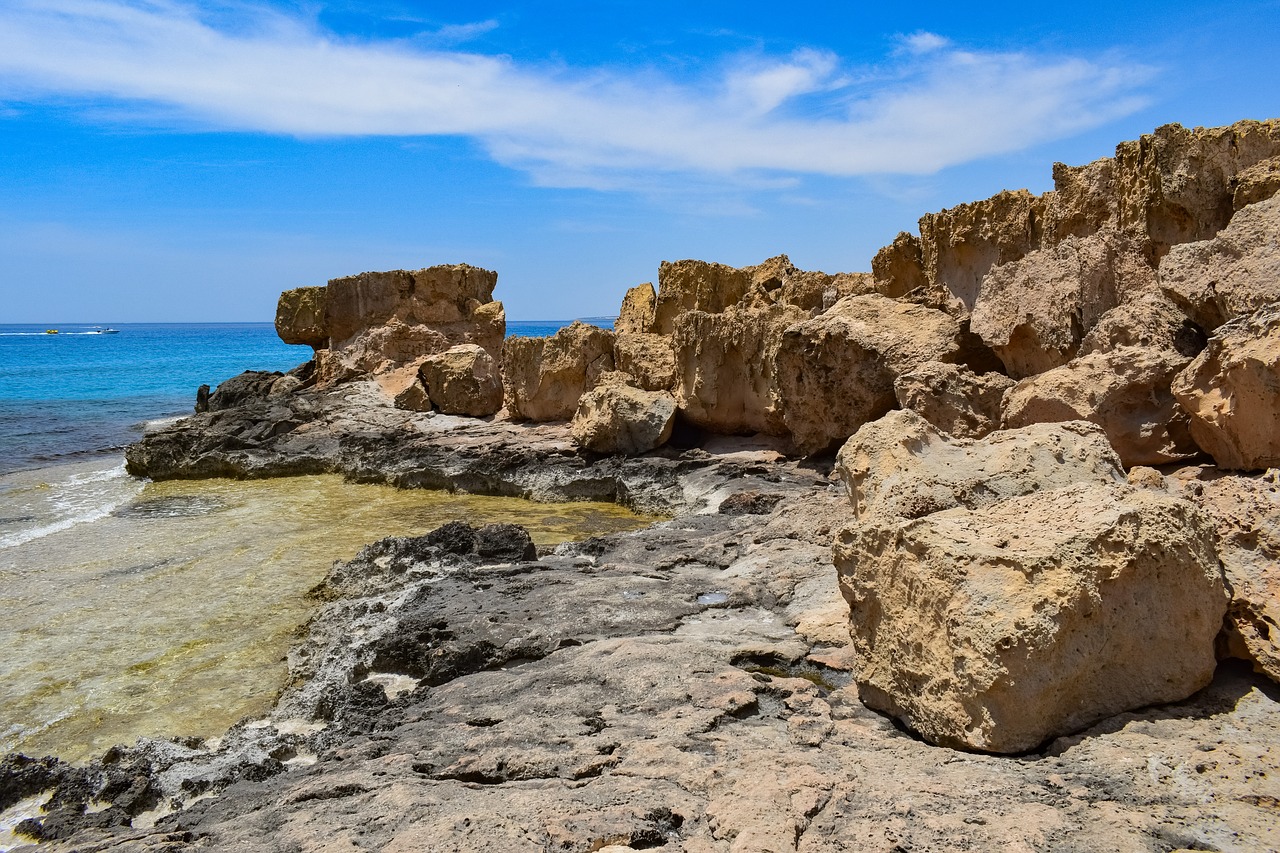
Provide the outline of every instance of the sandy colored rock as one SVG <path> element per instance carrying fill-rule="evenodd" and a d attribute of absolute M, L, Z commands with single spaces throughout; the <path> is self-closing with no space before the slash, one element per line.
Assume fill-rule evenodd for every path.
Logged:
<path fill-rule="evenodd" d="M 924 362 L 953 360 L 957 353 L 958 324 L 942 311 L 872 295 L 847 297 L 822 314 L 786 329 L 777 353 L 777 375 L 785 422 L 798 449 L 804 453 L 820 452 L 845 439 L 865 423 L 877 419 L 895 406 L 894 379 Z"/>
<path fill-rule="evenodd" d="M 1036 250 L 1016 261 L 993 268 L 983 279 L 971 319 L 971 330 L 999 355 L 1010 376 L 1020 379 L 1061 366 L 1076 356 L 1085 335 L 1095 326 L 1103 314 L 1123 302 L 1128 295 L 1154 289 L 1155 273 L 1138 245 L 1111 231 L 1080 238 L 1072 236 L 1052 247 Z"/>
<path fill-rule="evenodd" d="M 1079 355 L 1086 355 L 1133 346 L 1175 352 L 1190 359 L 1203 351 L 1208 336 L 1164 293 L 1152 290 L 1106 312 L 1082 341 Z"/>
<path fill-rule="evenodd" d="M 1227 321 L 1246 315 L 1280 298 L 1280 197 L 1273 197 L 1238 211 L 1224 231 L 1211 239 L 1174 247 L 1159 265 L 1159 286 L 1197 323 L 1210 332 Z"/>
<path fill-rule="evenodd" d="M 1238 173 L 1233 180 L 1233 208 L 1237 211 L 1244 207 L 1271 198 L 1280 192 L 1280 157 L 1274 157 L 1249 167 Z"/>
<path fill-rule="evenodd" d="M 659 269 L 659 287 L 655 302 L 652 332 L 665 335 L 673 334 L 677 317 L 686 312 L 718 313 L 740 302 L 752 286 L 750 270 L 733 268 L 723 264 L 692 260 L 682 260 L 674 262 L 662 262 Z"/>
<path fill-rule="evenodd" d="M 900 232 L 891 243 L 878 251 L 872 261 L 872 274 L 877 292 L 889 298 L 899 298 L 926 287 L 920 238 L 906 232 Z"/>
<path fill-rule="evenodd" d="M 900 407 L 914 411 L 940 431 L 959 438 L 980 438 L 999 428 L 1002 417 L 1002 399 L 1005 392 L 1016 384 L 1015 380 L 998 373 L 976 374 L 965 366 L 933 361 L 924 363 L 894 379 L 894 392 Z"/>
<path fill-rule="evenodd" d="M 1280 683 L 1280 504 L 1280 472 L 1275 469 L 1260 475 L 1231 474 L 1208 467 L 1190 470 L 1192 477 L 1172 476 L 1167 479 L 1173 490 L 1195 503 L 1217 529 L 1218 553 L 1231 594 L 1228 611 L 1226 636 L 1228 650 L 1232 655 L 1252 662 L 1257 670 Z"/>
<path fill-rule="evenodd" d="M 1002 192 L 988 199 L 961 205 L 922 217 L 919 222 L 923 274 L 935 293 L 934 300 L 956 316 L 967 316 L 976 303 L 982 280 L 993 267 L 1022 257 L 1039 246 L 1040 226 L 1044 216 L 1045 200 L 1024 190 Z"/>
<path fill-rule="evenodd" d="M 418 364 L 422 358 L 460 344 L 477 344 L 498 358 L 505 333 L 505 316 L 501 303 L 491 301 L 497 273 L 462 264 L 437 266 L 413 271 L 372 272 L 331 280 L 325 290 L 326 320 L 329 336 L 328 352 L 317 375 L 322 384 L 342 381 L 363 374 L 383 374 Z"/>
<path fill-rule="evenodd" d="M 666 391 L 648 391 L 628 385 L 618 379 L 606 377 L 602 383 L 581 396 L 571 426 L 571 434 L 578 445 L 599 453 L 634 455 L 650 451 L 666 443 L 672 431 L 676 409 L 674 397 Z"/>
<path fill-rule="evenodd" d="M 1251 315 L 1234 320 L 1219 328 L 1202 353 L 1173 380 L 1172 391 L 1183 409 L 1190 414 L 1190 431 L 1196 443 L 1222 467 L 1243 470 L 1256 470 L 1280 465 L 1280 303 L 1274 303 Z"/>
<path fill-rule="evenodd" d="M 326 287 L 303 287 L 284 291 L 279 298 L 276 311 L 275 326 L 278 335 L 284 343 L 308 345 L 316 349 L 329 346 L 329 330 L 326 314 Z"/>
<path fill-rule="evenodd" d="M 481 417 L 495 414 L 503 405 L 503 385 L 497 362 L 484 348 L 474 344 L 463 344 L 426 358 L 419 369 L 419 375 L 434 408 L 445 414 Z"/>
<path fill-rule="evenodd" d="M 911 519 L 958 507 L 976 509 L 1019 496 L 1078 483 L 1101 484 L 1124 482 L 1119 461 L 1100 428 L 1084 421 L 1044 424 L 992 433 L 979 441 L 944 435 L 913 410 L 898 410 L 862 427 L 839 451 L 835 468 L 849 496 L 855 518 L 885 517 Z"/>
<path fill-rule="evenodd" d="M 415 376 L 414 380 L 393 396 L 393 405 L 398 409 L 416 412 L 427 412 L 432 411 L 432 402 L 425 385 L 419 377 Z"/>
<path fill-rule="evenodd" d="M 1117 484 L 1080 484 L 1020 497 L 976 510 L 956 509 L 912 520 L 875 519 L 845 528 L 836 536 L 835 557 L 842 592 L 851 607 L 851 634 L 860 665 L 856 675 L 862 701 L 897 717 L 932 743 L 991 752 L 1021 752 L 1121 711 L 1187 697 L 1211 681 L 1216 664 L 1214 644 L 1227 604 L 1211 530 L 1191 504 L 1168 495 Z"/>
<path fill-rule="evenodd" d="M 673 339 L 677 375 L 674 393 L 681 412 L 695 425 L 713 432 L 731 434 L 765 433 L 779 436 L 786 433 L 778 387 L 777 356 L 784 329 L 808 317 L 807 312 L 793 306 L 774 305 L 766 308 L 746 308 L 734 306 L 720 313 L 689 311 L 677 317 Z"/>
<path fill-rule="evenodd" d="M 618 334 L 645 334 L 653 332 L 656 302 L 656 292 L 652 283 L 644 283 L 628 290 L 624 296 L 618 317 L 614 324 L 613 330 Z"/>
<path fill-rule="evenodd" d="M 503 381 L 507 410 L 513 419 L 541 421 L 568 420 L 575 414 L 581 394 L 595 386 L 601 374 L 614 369 L 613 351 L 614 333 L 576 320 L 552 336 L 531 338 L 513 337 L 506 340 L 503 351 Z"/>
<path fill-rule="evenodd" d="M 651 334 L 616 332 L 614 342 L 614 361 L 616 369 L 631 375 L 639 387 L 649 391 L 670 390 L 675 384 L 675 362 L 671 337 Z"/>
<path fill-rule="evenodd" d="M 1007 429 L 1060 421 L 1088 420 L 1102 427 L 1125 467 L 1136 465 L 1156 465 L 1187 458 L 1199 452 L 1188 428 L 1188 420 L 1170 391 L 1170 384 L 1187 363 L 1187 358 L 1173 352 L 1128 347 L 1082 357 L 1063 366 L 1020 382 L 1004 396 L 1004 425 Z"/>

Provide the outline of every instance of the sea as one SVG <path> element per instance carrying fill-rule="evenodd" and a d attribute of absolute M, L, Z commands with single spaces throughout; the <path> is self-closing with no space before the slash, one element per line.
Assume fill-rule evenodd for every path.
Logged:
<path fill-rule="evenodd" d="M 224 480 L 152 482 L 132 477 L 124 471 L 123 448 L 157 425 L 192 414 L 197 386 L 216 384 L 246 369 L 287 370 L 310 358 L 310 348 L 283 345 L 270 323 L 239 324 L 121 324 L 113 334 L 87 324 L 0 325 L 0 674 L 0 754 L 15 751 L 81 761 L 139 737 L 217 736 L 234 723 L 266 714 L 285 681 L 284 653 L 311 612 L 306 592 L 321 581 L 334 561 L 351 558 L 363 545 L 389 535 L 419 535 L 458 517 L 476 524 L 501 521 L 525 524 L 541 546 L 653 522 L 610 504 L 550 504 L 346 483 L 339 476 L 310 476 L 251 482 Z M 508 335 L 552 334 L 567 322 L 508 322 Z M 0 851 L 6 846 L 0 815 Z"/>

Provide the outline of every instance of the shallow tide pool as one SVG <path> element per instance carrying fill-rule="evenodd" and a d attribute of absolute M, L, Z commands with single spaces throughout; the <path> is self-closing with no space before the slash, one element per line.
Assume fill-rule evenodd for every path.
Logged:
<path fill-rule="evenodd" d="M 0 750 L 81 760 L 141 736 L 183 735 L 214 736 L 241 719 L 266 714 L 286 678 L 284 655 L 313 606 L 304 595 L 324 578 L 333 561 L 352 557 L 362 545 L 390 535 L 420 535 L 456 518 L 477 525 L 501 521 L 525 525 L 540 546 L 644 526 L 655 520 L 606 503 L 551 504 L 344 483 L 337 475 L 254 481 L 141 482 L 127 477 L 120 466 L 82 463 L 0 476 L 0 691 Z"/>

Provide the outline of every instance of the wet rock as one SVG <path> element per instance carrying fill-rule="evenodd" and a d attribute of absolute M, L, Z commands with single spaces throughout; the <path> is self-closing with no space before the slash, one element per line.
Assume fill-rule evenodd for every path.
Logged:
<path fill-rule="evenodd" d="M 576 444 L 595 452 L 633 455 L 647 452 L 665 444 L 672 434 L 676 409 L 675 399 L 666 391 L 648 391 L 630 386 L 614 377 L 581 396 L 570 429 Z"/>
<path fill-rule="evenodd" d="M 576 411 L 581 394 L 595 387 L 602 373 L 614 370 L 613 350 L 614 333 L 576 320 L 552 336 L 541 338 L 510 337 L 504 345 L 503 358 L 504 397 L 508 413 L 515 420 L 551 421 L 570 419 Z"/>
<path fill-rule="evenodd" d="M 1227 605 L 1210 529 L 1190 504 L 1170 496 L 1117 484 L 1080 484 L 1015 498 L 979 509 L 954 509 L 915 519 L 868 518 L 841 531 L 834 548 L 841 589 L 850 606 L 852 638 L 859 662 L 856 676 L 861 700 L 897 717 L 931 743 L 990 752 L 1021 752 L 1125 710 L 1183 699 L 1210 682 L 1215 668 L 1214 641 Z"/>
<path fill-rule="evenodd" d="M 1013 379 L 998 373 L 976 374 L 964 366 L 931 360 L 899 376 L 894 381 L 894 392 L 900 406 L 915 412 L 940 431 L 959 438 L 981 438 L 999 427 L 1002 416 L 1002 399 L 1005 392 L 1016 384 Z"/>
<path fill-rule="evenodd" d="M 288 344 L 310 345 L 315 349 L 327 347 L 330 339 L 327 315 L 327 287 L 303 287 L 284 291 L 279 298 L 275 319 L 275 328 L 281 340 Z"/>
<path fill-rule="evenodd" d="M 1192 440 L 1187 421 L 1169 386 L 1188 360 L 1175 352 L 1128 347 L 1081 357 L 1071 363 L 1023 381 L 1007 392 L 1004 399 L 1004 427 L 1011 428 L 1058 421 L 1088 420 L 1102 427 L 1125 467 L 1136 465 L 1157 465 L 1192 457 L 1200 450 Z"/>
<path fill-rule="evenodd" d="M 835 470 L 847 489 L 855 518 L 881 517 L 911 519 L 954 508 L 976 509 L 1045 489 L 1055 489 L 1077 483 L 1104 484 L 1123 482 L 1119 461 L 1099 427 L 1083 422 L 1044 424 L 994 432 L 980 440 L 947 437 L 913 411 L 899 410 L 862 427 L 839 451 Z"/>
<path fill-rule="evenodd" d="M 1269 303 L 1280 301 L 1280 242 L 1276 239 L 1280 230 L 1280 197 L 1274 197 L 1239 210 L 1225 229 L 1211 239 L 1174 247 L 1160 264 L 1159 279 L 1161 288 L 1200 326 L 1211 331 L 1230 320 L 1250 314 Z"/>
<path fill-rule="evenodd" d="M 1280 465 L 1280 301 L 1218 328 L 1205 349 L 1173 382 L 1172 391 L 1181 405 L 1190 415 L 1190 431 L 1196 442 L 1222 467 L 1243 470 L 1256 470 Z"/>
<path fill-rule="evenodd" d="M 876 419 L 895 406 L 894 381 L 900 375 L 927 361 L 952 361 L 957 355 L 958 324 L 943 312 L 878 296 L 856 296 L 843 299 L 827 312 L 786 329 L 777 353 L 777 375 L 785 422 L 799 451 L 807 453 L 821 452 L 844 440 L 863 424 Z"/>
<path fill-rule="evenodd" d="M 250 370 L 232 377 L 222 382 L 208 399 L 208 411 L 223 411 L 236 408 L 254 400 L 264 399 L 271 395 L 275 382 L 285 375 L 279 372 L 256 371 Z"/>
<path fill-rule="evenodd" d="M 484 348 L 474 344 L 462 344 L 424 359 L 418 373 L 432 405 L 443 414 L 483 417 L 495 414 L 503 405 L 503 382 L 497 362 Z"/>

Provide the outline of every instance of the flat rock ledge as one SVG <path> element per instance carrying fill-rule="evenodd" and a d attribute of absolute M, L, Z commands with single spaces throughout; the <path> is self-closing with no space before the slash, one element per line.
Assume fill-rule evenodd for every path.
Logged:
<path fill-rule="evenodd" d="M 1014 758 L 930 747 L 860 701 L 853 683 L 847 608 L 836 587 L 830 541 L 848 515 L 847 497 L 820 465 L 788 461 L 767 444 L 735 439 L 691 451 L 668 450 L 628 460 L 584 454 L 569 443 L 566 424 L 525 425 L 434 417 L 373 405 L 358 386 L 327 397 L 299 394 L 189 419 L 130 448 L 129 469 L 155 477 L 266 476 L 332 471 L 363 480 L 550 498 L 605 497 L 675 516 L 644 530 L 568 544 L 535 558 L 518 529 L 448 525 L 426 536 L 373 542 L 312 592 L 318 610 L 289 657 L 291 680 L 268 718 L 242 722 L 218 740 L 145 740 L 82 767 L 9 755 L 0 766 L 0 808 L 48 791 L 53 798 L 31 830 L 47 839 L 41 851 L 317 850 L 586 851 L 1070 850 L 1074 851 L 1273 850 L 1280 846 L 1280 695 L 1273 684 L 1236 663 L 1224 663 L 1209 686 L 1186 701 L 1118 715 Z"/>

